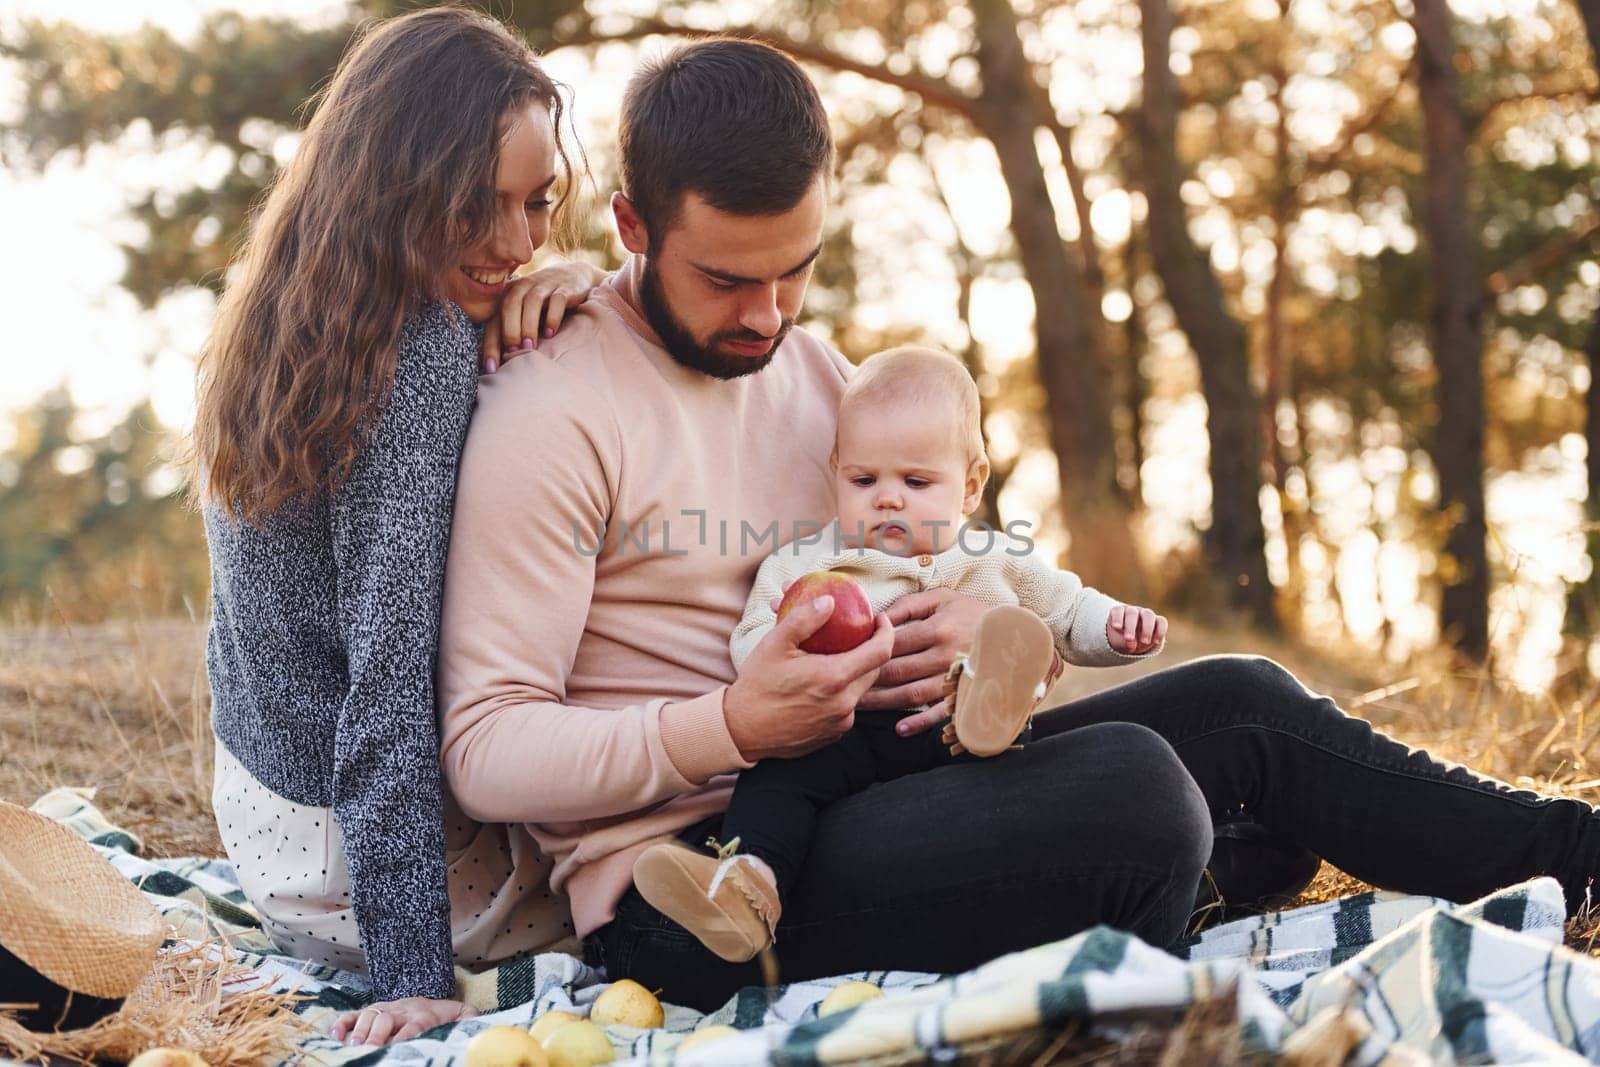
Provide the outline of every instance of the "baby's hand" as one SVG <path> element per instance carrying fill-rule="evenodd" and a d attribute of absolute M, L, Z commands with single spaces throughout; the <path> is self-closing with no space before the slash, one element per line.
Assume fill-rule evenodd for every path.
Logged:
<path fill-rule="evenodd" d="M 1167 619 L 1149 609 L 1119 604 L 1110 609 L 1106 631 L 1107 640 L 1112 650 L 1129 655 L 1142 655 L 1160 647 L 1167 633 Z"/>

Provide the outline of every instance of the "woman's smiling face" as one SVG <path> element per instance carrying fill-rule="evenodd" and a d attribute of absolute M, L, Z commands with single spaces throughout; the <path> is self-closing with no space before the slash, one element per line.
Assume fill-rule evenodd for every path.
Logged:
<path fill-rule="evenodd" d="M 489 231 L 479 243 L 463 252 L 444 282 L 445 295 L 461 307 L 471 320 L 484 323 L 494 316 L 510 275 L 533 258 L 534 251 L 546 243 L 550 230 L 552 188 L 555 182 L 556 143 L 550 111 L 542 103 L 535 103 L 508 113 L 502 124 L 502 140 L 495 180 L 495 205 Z"/>

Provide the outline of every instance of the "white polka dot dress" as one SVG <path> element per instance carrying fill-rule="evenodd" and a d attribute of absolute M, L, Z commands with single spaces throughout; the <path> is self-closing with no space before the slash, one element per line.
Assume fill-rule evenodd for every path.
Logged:
<path fill-rule="evenodd" d="M 220 743 L 216 749 L 213 806 L 222 840 L 244 893 L 261 915 L 266 933 L 282 951 L 297 958 L 360 973 L 366 968 L 351 902 L 348 871 L 339 831 L 330 808 L 296 805 L 262 785 Z M 577 951 L 566 900 L 549 892 L 550 863 L 521 825 L 479 824 L 465 817 L 447 794 L 445 835 L 455 963 L 472 970 L 529 951 Z"/>

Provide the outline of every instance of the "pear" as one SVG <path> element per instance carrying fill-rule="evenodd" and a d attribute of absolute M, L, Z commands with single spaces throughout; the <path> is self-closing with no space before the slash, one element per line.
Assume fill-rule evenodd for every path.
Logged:
<path fill-rule="evenodd" d="M 614 1057 L 610 1041 L 602 1030 L 591 1021 L 580 1020 L 566 1023 L 554 1029 L 545 1040 L 544 1048 L 549 1057 L 550 1067 L 597 1067 L 611 1062 Z"/>
<path fill-rule="evenodd" d="M 731 1035 L 735 1035 L 740 1032 L 735 1028 L 725 1025 L 713 1025 L 693 1032 L 676 1047 L 676 1052 L 682 1052 L 692 1048 L 711 1043 Z"/>
<path fill-rule="evenodd" d="M 831 991 L 818 1006 L 819 1017 L 855 1007 L 863 1003 L 883 996 L 883 989 L 871 983 L 857 980 L 844 983 Z"/>
<path fill-rule="evenodd" d="M 497 1025 L 476 1034 L 469 1042 L 464 1053 L 464 1067 L 549 1067 L 550 1059 L 541 1045 L 525 1030 L 518 1026 Z"/>
<path fill-rule="evenodd" d="M 141 1053 L 130 1062 L 128 1067 L 210 1067 L 205 1060 L 189 1050 L 166 1047 L 158 1047 Z"/>
<path fill-rule="evenodd" d="M 661 1003 L 650 991 L 631 979 L 623 979 L 613 983 L 599 996 L 592 1006 L 589 1019 L 599 1026 L 620 1025 L 653 1030 L 664 1024 L 664 1013 Z"/>
<path fill-rule="evenodd" d="M 583 1016 L 560 1010 L 552 1010 L 546 1012 L 538 1017 L 529 1029 L 529 1034 L 541 1043 L 556 1029 L 568 1022 L 581 1021 Z"/>

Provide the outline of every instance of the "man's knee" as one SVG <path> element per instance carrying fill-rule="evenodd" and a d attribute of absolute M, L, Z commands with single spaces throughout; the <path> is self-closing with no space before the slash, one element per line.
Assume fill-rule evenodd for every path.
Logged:
<path fill-rule="evenodd" d="M 1205 797 L 1169 743 L 1153 730 L 1133 723 L 1112 722 L 1083 727 L 1073 733 L 1079 742 L 1093 742 L 1100 772 L 1095 775 L 1096 789 L 1079 800 L 1096 806 L 1096 830 L 1075 841 L 1061 843 L 1089 867 L 1103 871 L 1104 886 L 1115 887 L 1102 920 L 1131 931 L 1153 944 L 1165 944 L 1180 936 L 1191 911 L 1202 873 L 1212 849 L 1212 821 Z"/>
<path fill-rule="evenodd" d="M 1083 727 L 1078 733 L 1083 741 L 1092 737 L 1105 754 L 1108 764 L 1115 767 L 1119 781 L 1115 783 L 1111 795 L 1102 797 L 1107 825 L 1112 829 L 1111 848 L 1126 862 L 1153 867 L 1166 867 L 1198 877 L 1212 848 L 1212 821 L 1206 799 L 1170 744 L 1152 729 L 1134 723 L 1112 722 Z"/>
<path fill-rule="evenodd" d="M 1235 689 L 1269 692 L 1289 692 L 1304 693 L 1305 689 L 1293 673 L 1276 661 L 1268 657 L 1250 654 L 1227 654 L 1207 657 L 1196 663 L 1205 667 L 1209 676 L 1214 682 Z"/>
<path fill-rule="evenodd" d="M 1252 709 L 1257 715 L 1285 715 L 1296 718 L 1309 716 L 1342 714 L 1334 702 L 1312 692 L 1288 669 L 1268 657 L 1253 655 L 1218 655 L 1197 662 L 1205 671 L 1206 684 L 1237 702 L 1241 708 Z"/>

